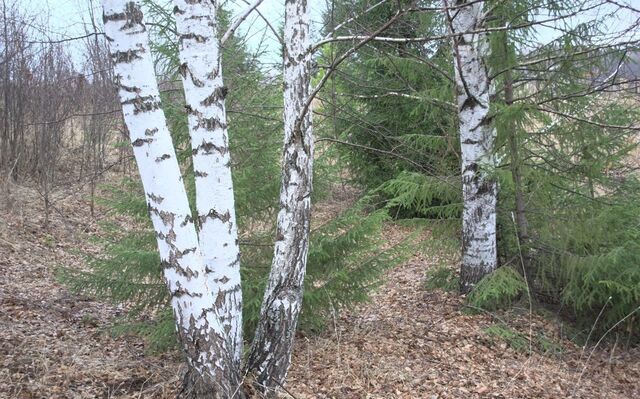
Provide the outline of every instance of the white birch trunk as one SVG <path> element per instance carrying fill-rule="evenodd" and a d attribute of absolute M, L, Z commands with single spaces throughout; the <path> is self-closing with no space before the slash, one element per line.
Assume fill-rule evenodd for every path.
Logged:
<path fill-rule="evenodd" d="M 268 396 L 272 396 L 284 384 L 290 361 L 297 322 L 302 305 L 303 289 L 309 242 L 310 212 L 310 197 L 312 188 L 313 136 L 310 111 L 300 115 L 309 96 L 311 59 L 310 52 L 310 11 L 307 0 L 287 0 L 285 4 L 284 51 L 284 123 L 285 133 L 280 200 L 280 210 L 278 216 L 275 248 L 270 275 L 261 310 L 261 314 L 248 364 L 249 370 L 253 372 L 259 389 Z"/>
<path fill-rule="evenodd" d="M 165 280 L 169 289 L 178 335 L 186 355 L 189 367 L 209 386 L 217 386 L 226 382 L 221 379 L 223 365 L 216 352 L 214 336 L 223 329 L 216 314 L 217 304 L 208 283 L 204 264 L 201 257 L 197 235 L 172 141 L 160 103 L 160 99 L 148 42 L 148 36 L 139 2 L 129 0 L 103 0 L 105 33 L 109 44 L 125 122 L 129 132 L 154 227 Z"/>
<path fill-rule="evenodd" d="M 480 279 L 497 268 L 496 222 L 497 182 L 487 173 L 495 168 L 494 147 L 496 132 L 489 115 L 491 82 L 485 60 L 488 55 L 489 44 L 485 33 L 464 33 L 482 29 L 484 24 L 482 13 L 484 3 L 470 0 L 457 0 L 453 3 L 459 8 L 449 12 L 454 46 L 454 60 L 462 160 L 463 213 L 461 287 L 463 293 L 469 292 Z"/>
<path fill-rule="evenodd" d="M 217 350 L 220 360 L 226 363 L 227 379 L 237 385 L 242 353 L 242 297 L 240 275 L 240 263 L 226 118 L 225 103 L 226 88 L 223 84 L 220 48 L 218 39 L 216 13 L 219 2 L 208 0 L 174 0 L 174 12 L 179 39 L 180 72 L 183 78 L 183 86 L 187 105 L 189 129 L 191 140 L 196 193 L 196 204 L 199 226 L 199 243 L 208 283 L 215 300 L 217 314 L 221 320 L 216 333 L 223 341 Z"/>

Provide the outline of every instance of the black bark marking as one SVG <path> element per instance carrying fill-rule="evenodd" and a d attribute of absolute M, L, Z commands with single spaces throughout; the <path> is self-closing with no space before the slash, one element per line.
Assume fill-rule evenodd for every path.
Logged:
<path fill-rule="evenodd" d="M 152 138 L 147 138 L 145 139 L 139 138 L 132 142 L 132 146 L 135 147 L 139 147 L 145 144 L 149 144 L 154 141 L 153 140 Z"/>
<path fill-rule="evenodd" d="M 476 107 L 481 105 L 479 101 L 473 96 L 467 96 L 464 101 L 460 108 L 460 111 L 463 111 L 467 109 L 472 109 Z"/>
<path fill-rule="evenodd" d="M 183 227 L 190 223 L 194 222 L 194 220 L 192 216 L 191 215 L 187 215 L 183 221 L 181 222 L 180 226 Z"/>
<path fill-rule="evenodd" d="M 137 87 L 133 86 L 128 86 L 121 84 L 118 85 L 118 86 L 120 90 L 131 93 L 136 93 L 137 95 L 140 91 L 141 90 Z"/>
<path fill-rule="evenodd" d="M 202 293 L 193 293 L 184 288 L 179 286 L 171 292 L 172 297 L 178 297 L 178 298 L 183 296 L 186 295 L 190 297 L 195 297 L 199 298 L 202 297 Z"/>
<path fill-rule="evenodd" d="M 171 259 L 168 261 L 161 261 L 161 265 L 163 269 L 172 269 L 176 271 L 176 273 L 188 279 L 190 279 L 194 277 L 198 278 L 198 273 L 193 271 L 189 268 L 182 268 L 175 260 Z"/>
<path fill-rule="evenodd" d="M 204 142 L 192 150 L 192 155 L 196 155 L 200 153 L 208 155 L 212 154 L 215 151 L 222 155 L 226 154 L 228 152 L 228 148 L 225 146 L 218 146 L 210 142 Z"/>
<path fill-rule="evenodd" d="M 464 140 L 463 139 L 462 144 L 469 145 L 476 145 L 481 143 L 480 141 L 471 139 L 472 138 L 468 138 Z"/>
<path fill-rule="evenodd" d="M 147 195 L 149 199 L 155 203 L 160 204 L 164 201 L 164 197 L 151 193 Z"/>
<path fill-rule="evenodd" d="M 484 182 L 480 184 L 477 190 L 476 195 L 478 196 L 482 196 L 488 193 L 492 193 L 494 190 L 494 186 L 493 182 L 489 181 L 484 181 Z"/>
<path fill-rule="evenodd" d="M 152 137 L 158 132 L 158 128 L 154 128 L 152 129 L 146 129 L 145 132 L 145 136 Z"/>
<path fill-rule="evenodd" d="M 179 44 L 182 44 L 183 41 L 188 40 L 193 40 L 197 42 L 198 43 L 203 43 L 207 41 L 207 38 L 203 36 L 195 34 L 196 33 L 189 33 L 181 35 L 180 34 L 179 40 Z"/>
<path fill-rule="evenodd" d="M 121 13 L 103 14 L 103 22 L 105 23 L 110 21 L 114 22 L 121 21 L 125 21 L 125 23 L 120 30 L 130 29 L 136 26 L 140 26 L 144 31 L 146 28 L 143 22 L 143 13 L 140 8 L 139 5 L 132 1 L 127 3 L 125 7 L 125 11 Z"/>
<path fill-rule="evenodd" d="M 149 212 L 158 216 L 166 226 L 174 226 L 175 216 L 175 214 L 170 212 L 159 210 L 158 208 L 152 207 L 150 205 Z M 171 233 L 176 234 L 171 231 L 169 232 Z"/>
<path fill-rule="evenodd" d="M 219 105 L 226 97 L 228 93 L 228 89 L 226 86 L 222 86 L 216 88 L 211 95 L 210 95 L 200 103 L 204 106 L 209 106 L 213 104 Z"/>
<path fill-rule="evenodd" d="M 215 300 L 215 306 L 219 309 L 223 307 L 225 303 L 225 293 L 223 290 L 219 290 Z"/>
<path fill-rule="evenodd" d="M 143 58 L 139 54 L 142 50 L 129 50 L 127 51 L 116 51 L 111 53 L 111 58 L 114 63 L 129 63 L 134 60 Z"/>
<path fill-rule="evenodd" d="M 183 63 L 178 67 L 178 71 L 180 75 L 185 79 L 188 71 L 188 65 L 185 61 L 185 63 Z"/>
<path fill-rule="evenodd" d="M 140 8 L 139 5 L 132 1 L 126 4 L 125 14 L 126 18 L 126 22 L 123 26 L 121 30 L 133 28 L 137 25 L 142 26 L 143 30 L 146 29 L 143 23 L 143 13 Z"/>
<path fill-rule="evenodd" d="M 226 123 L 222 123 L 217 117 L 214 117 L 210 118 L 200 118 L 197 123 L 196 128 L 203 128 L 207 130 L 212 131 L 218 128 L 222 129 L 226 129 L 227 127 Z"/>
<path fill-rule="evenodd" d="M 134 105 L 134 115 L 143 112 L 150 112 L 156 110 L 160 108 L 160 102 L 158 98 L 154 95 L 148 95 L 150 96 L 136 97 L 132 99 L 126 100 L 121 103 L 123 105 Z"/>
<path fill-rule="evenodd" d="M 205 222 L 207 218 L 209 218 L 218 219 L 224 223 L 226 223 L 230 221 L 231 216 L 229 212 L 230 211 L 227 211 L 223 214 L 218 213 L 215 209 L 211 209 L 207 214 L 198 216 L 198 220 L 201 226 Z"/>

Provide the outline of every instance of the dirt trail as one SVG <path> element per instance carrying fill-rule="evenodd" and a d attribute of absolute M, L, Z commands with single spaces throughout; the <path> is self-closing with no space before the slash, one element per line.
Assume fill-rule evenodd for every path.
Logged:
<path fill-rule="evenodd" d="M 487 335 L 482 329 L 496 322 L 488 315 L 464 315 L 461 299 L 454 294 L 424 290 L 424 273 L 437 259 L 417 254 L 406 263 L 388 272 L 385 283 L 373 296 L 371 302 L 334 320 L 332 328 L 320 337 L 298 337 L 287 389 L 297 398 L 473 398 L 478 397 L 527 398 L 621 398 L 640 397 L 640 353 L 637 349 L 629 352 L 602 350 L 595 351 L 579 384 L 577 384 L 584 363 L 579 361 L 581 349 L 567 341 L 560 342 L 565 351 L 558 356 L 517 352 Z M 72 193 L 57 203 L 49 229 L 42 229 L 41 205 L 32 191 L 23 189 L 13 195 L 21 199 L 8 208 L 0 208 L 0 398 L 174 398 L 183 370 L 178 352 L 155 356 L 145 354 L 143 342 L 139 338 L 128 336 L 116 338 L 108 334 L 108 327 L 121 312 L 117 307 L 74 295 L 56 280 L 54 272 L 59 265 L 82 267 L 83 261 L 79 253 L 96 251 L 84 238 L 96 230 L 96 225 L 80 195 Z M 553 336 L 553 323 L 536 316 L 532 331 Z M 529 319 L 523 317 L 508 321 L 517 329 L 528 333 Z M 402 229 L 390 226 L 386 236 L 402 235 Z"/>
<path fill-rule="evenodd" d="M 595 351 L 581 379 L 587 353 L 580 362 L 581 349 L 568 340 L 559 340 L 563 352 L 556 355 L 514 350 L 500 340 L 493 339 L 482 329 L 495 324 L 495 317 L 488 315 L 471 315 L 464 311 L 464 302 L 458 295 L 425 290 L 425 270 L 436 265 L 436 259 L 416 254 L 410 261 L 388 272 L 384 284 L 373 296 L 370 303 L 352 312 L 343 313 L 326 336 L 299 340 L 289 378 L 289 391 L 297 398 L 552 398 L 640 398 L 640 351 L 636 349 L 627 352 L 604 350 Z M 526 310 L 523 316 L 506 319 L 510 327 L 528 337 L 530 324 L 533 337 L 544 335 L 553 338 L 556 328 L 554 323 L 535 315 L 530 322 Z"/>

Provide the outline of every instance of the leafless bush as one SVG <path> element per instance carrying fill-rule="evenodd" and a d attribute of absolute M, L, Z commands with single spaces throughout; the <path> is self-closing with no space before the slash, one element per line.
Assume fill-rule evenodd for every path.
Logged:
<path fill-rule="evenodd" d="M 64 136 L 67 131 L 66 127 L 73 110 L 73 103 L 76 96 L 76 91 L 73 84 L 60 84 L 64 82 L 73 81 L 75 74 L 71 60 L 60 45 L 50 45 L 45 47 L 38 58 L 32 81 L 32 94 L 29 104 L 33 114 L 33 138 L 31 154 L 33 158 L 31 164 L 31 174 L 38 184 L 38 189 L 45 203 L 45 226 L 48 222 L 51 200 L 51 192 L 57 180 L 58 165 L 65 142 Z"/>
<path fill-rule="evenodd" d="M 90 206 L 93 214 L 96 185 L 104 170 L 119 160 L 128 163 L 129 148 L 117 149 L 120 153 L 116 159 L 108 159 L 117 137 L 117 130 L 121 125 L 115 88 L 106 44 L 98 32 L 96 23 L 90 23 L 85 35 L 77 40 L 52 41 L 43 33 L 48 31 L 47 26 L 20 11 L 17 2 L 2 0 L 0 19 L 0 182 L 4 182 L 5 199 L 10 203 L 11 184 L 25 184 L 33 186 L 40 193 L 46 208 L 45 225 L 55 200 L 51 195 L 56 187 L 77 183 L 80 188 L 89 187 L 91 199 Z M 70 56 L 70 47 L 83 48 L 84 58 L 80 61 Z M 96 19 L 91 14 L 91 22 Z"/>
<path fill-rule="evenodd" d="M 30 93 L 30 86 L 32 79 L 32 72 L 35 54 L 33 47 L 28 40 L 29 35 L 27 18 L 19 14 L 15 7 L 7 6 L 3 1 L 2 18 L 0 32 L 0 44 L 2 48 L 0 64 L 2 68 L 1 91 L 2 111 L 0 115 L 2 131 L 0 138 L 0 163 L 4 176 L 9 175 L 13 181 L 17 181 L 20 171 L 27 165 L 25 123 L 27 119 L 26 99 Z"/>
<path fill-rule="evenodd" d="M 82 135 L 82 158 L 79 170 L 80 177 L 86 176 L 88 178 L 91 198 L 90 204 L 91 214 L 94 215 L 94 199 L 97 180 L 105 169 L 109 154 L 109 149 L 113 146 L 114 133 L 121 124 L 119 119 L 111 111 L 119 108 L 116 90 L 114 84 L 113 71 L 109 56 L 108 49 L 104 40 L 96 35 L 87 37 L 84 42 L 85 55 L 86 59 L 82 71 L 84 75 L 79 88 L 79 95 L 83 108 L 83 115 L 81 119 Z M 120 147 L 119 159 L 123 160 L 127 156 L 123 152 L 129 148 Z M 91 14 L 93 32 L 97 32 L 97 25 L 93 14 Z"/>

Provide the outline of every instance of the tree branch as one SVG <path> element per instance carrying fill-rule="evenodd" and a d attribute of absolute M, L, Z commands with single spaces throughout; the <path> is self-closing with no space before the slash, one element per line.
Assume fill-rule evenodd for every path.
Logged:
<path fill-rule="evenodd" d="M 225 42 L 232 36 L 241 24 L 241 23 L 245 21 L 248 16 L 261 4 L 263 0 L 257 0 L 250 4 L 245 10 L 234 22 L 225 33 L 220 40 L 220 46 L 224 46 Z"/>

